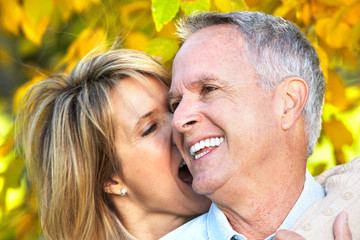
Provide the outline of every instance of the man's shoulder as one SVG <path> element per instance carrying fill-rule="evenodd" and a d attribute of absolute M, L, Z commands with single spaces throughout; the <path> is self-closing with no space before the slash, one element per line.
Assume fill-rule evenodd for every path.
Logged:
<path fill-rule="evenodd" d="M 320 200 L 309 209 L 306 212 L 297 222 L 292 229 L 307 239 L 333 239 L 333 225 L 337 215 L 341 212 L 347 212 L 349 216 L 349 225 L 354 239 L 360 239 L 360 228 L 358 227 L 360 224 L 360 207 L 359 203 L 360 199 L 360 158 L 357 158 L 343 165 L 340 165 L 328 170 L 315 179 L 326 189 L 326 197 Z"/>
<path fill-rule="evenodd" d="M 161 240 L 185 239 L 204 240 L 208 239 L 207 228 L 207 221 L 208 213 L 206 213 L 190 221 L 169 233 L 163 237 L 158 240 Z"/>

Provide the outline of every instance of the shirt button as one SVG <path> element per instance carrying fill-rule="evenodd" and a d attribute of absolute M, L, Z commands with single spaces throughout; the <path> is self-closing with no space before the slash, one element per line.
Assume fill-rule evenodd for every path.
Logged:
<path fill-rule="evenodd" d="M 329 208 L 323 211 L 323 215 L 328 216 L 330 216 L 334 214 L 334 210 L 331 208 Z"/>
<path fill-rule="evenodd" d="M 344 192 L 346 193 L 342 194 L 342 198 L 345 200 L 351 200 L 349 199 L 353 198 L 353 193 L 351 192 Z"/>
<path fill-rule="evenodd" d="M 303 231 L 310 231 L 312 229 L 312 225 L 309 223 L 307 224 L 306 224 L 301 227 Z"/>

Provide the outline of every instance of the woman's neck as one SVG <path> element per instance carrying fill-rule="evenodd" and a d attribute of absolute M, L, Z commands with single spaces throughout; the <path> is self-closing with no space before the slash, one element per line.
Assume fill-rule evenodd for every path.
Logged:
<path fill-rule="evenodd" d="M 179 216 L 174 214 L 159 212 L 153 212 L 147 211 L 131 204 L 125 204 L 121 204 L 121 208 L 117 208 L 120 214 L 120 220 L 123 225 L 127 231 L 137 239 L 146 240 L 156 240 L 163 236 L 195 217 L 196 216 L 190 217 Z"/>

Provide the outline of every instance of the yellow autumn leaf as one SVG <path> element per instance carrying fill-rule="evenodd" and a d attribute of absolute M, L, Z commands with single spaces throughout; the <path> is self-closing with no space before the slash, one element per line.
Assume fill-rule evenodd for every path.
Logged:
<path fill-rule="evenodd" d="M 343 0 L 343 3 L 346 5 L 352 5 L 356 3 L 357 2 L 359 2 L 359 0 Z"/>
<path fill-rule="evenodd" d="M 30 90 L 30 88 L 38 82 L 46 78 L 46 76 L 37 76 L 35 77 L 34 77 L 18 88 L 13 96 L 13 112 L 16 113 L 21 103 L 22 98 L 24 97 L 26 93 Z"/>
<path fill-rule="evenodd" d="M 311 15 L 310 4 L 308 3 L 303 3 L 301 9 L 300 18 L 303 22 L 305 25 L 309 25 L 311 19 Z"/>
<path fill-rule="evenodd" d="M 0 146 L 0 158 L 3 157 L 4 157 L 13 149 L 14 143 L 14 138 L 10 138 L 1 145 Z"/>
<path fill-rule="evenodd" d="M 351 104 L 355 104 L 360 101 L 360 86 L 355 86 L 357 85 L 353 86 L 347 87 L 346 92 L 348 100 Z M 360 116 L 360 108 L 357 110 L 359 111 L 357 116 Z"/>
<path fill-rule="evenodd" d="M 323 124 L 323 130 L 326 136 L 330 139 L 333 144 L 335 149 L 340 149 L 345 145 L 352 145 L 353 141 L 353 137 L 351 133 L 343 123 L 335 118 L 333 118 L 329 121 L 324 121 Z"/>
<path fill-rule="evenodd" d="M 346 88 L 341 79 L 334 71 L 330 70 L 328 73 L 328 80 L 326 88 L 325 97 L 325 101 L 330 104 L 337 107 L 340 110 L 346 110 L 349 104 L 346 97 Z"/>
<path fill-rule="evenodd" d="M 317 21 L 315 25 L 316 33 L 331 47 L 335 48 L 339 48 L 346 47 L 348 43 L 348 41 L 351 35 L 351 29 L 348 24 L 342 21 L 339 22 L 335 21 L 331 18 L 322 18 Z"/>
<path fill-rule="evenodd" d="M 217 9 L 219 9 L 220 12 L 226 12 L 244 10 L 248 10 L 249 8 L 247 4 L 244 0 L 214 0 L 213 3 Z"/>
<path fill-rule="evenodd" d="M 320 61 L 320 65 L 322 69 L 325 79 L 326 83 L 328 80 L 328 74 L 329 60 L 328 55 L 324 49 L 317 44 L 312 43 L 315 49 L 318 54 Z"/>
<path fill-rule="evenodd" d="M 273 14 L 274 16 L 278 16 L 285 17 L 289 12 L 294 10 L 298 5 L 299 7 L 299 2 L 295 1 L 283 1 L 284 3 L 275 10 Z"/>
<path fill-rule="evenodd" d="M 358 50 L 350 51 L 347 47 L 346 49 L 342 49 L 341 54 L 342 62 L 341 60 L 342 66 L 343 68 L 347 69 L 351 69 L 355 70 L 359 68 L 359 56 L 357 53 Z M 349 43 L 351 42 L 350 40 Z M 357 44 L 359 44 L 358 42 Z"/>
<path fill-rule="evenodd" d="M 73 0 L 72 2 L 75 10 L 79 13 L 81 12 L 88 7 L 91 3 L 95 3 L 96 4 L 100 2 L 100 0 Z"/>
<path fill-rule="evenodd" d="M 127 48 L 143 51 L 145 48 L 149 41 L 149 40 L 148 36 L 140 32 L 133 32 L 128 35 L 127 36 L 124 43 L 124 46 Z"/>
<path fill-rule="evenodd" d="M 327 26 L 330 24 L 331 18 L 320 18 L 322 19 L 318 19 L 315 24 L 315 30 L 317 35 L 324 40 L 326 39 L 327 30 Z"/>
<path fill-rule="evenodd" d="M 52 2 L 53 4 L 52 0 L 23 0 L 24 11 L 28 19 L 30 19 L 34 25 L 38 25 L 45 17 L 51 14 L 52 6 L 53 8 Z"/>
<path fill-rule="evenodd" d="M 317 1 L 325 4 L 329 6 L 341 6 L 343 4 L 343 0 L 317 0 Z"/>
<path fill-rule="evenodd" d="M 98 49 L 106 47 L 106 35 L 103 29 L 99 28 L 94 29 L 90 28 L 85 28 L 79 35 L 72 43 L 69 47 L 65 56 L 59 63 L 59 65 L 67 64 L 66 72 L 70 72 L 71 70 L 76 64 L 80 59 L 92 51 Z"/>
<path fill-rule="evenodd" d="M 259 6 L 263 1 L 261 0 L 245 0 L 245 2 L 250 9 L 253 8 L 255 8 Z"/>
<path fill-rule="evenodd" d="M 60 15 L 62 19 L 64 22 L 68 21 L 72 14 L 74 10 L 74 6 L 72 0 L 54 0 L 54 5 L 56 6 L 54 9 L 54 11 L 57 11 Z"/>
<path fill-rule="evenodd" d="M 337 48 L 347 47 L 349 38 L 350 38 L 351 34 L 351 29 L 349 25 L 344 20 L 343 22 L 343 17 L 345 16 L 348 11 L 348 7 L 344 7 L 339 8 L 333 17 L 327 30 L 327 38 L 326 40 L 330 47 Z"/>
<path fill-rule="evenodd" d="M 178 39 L 177 38 L 176 34 L 174 34 L 176 31 L 176 27 L 174 21 L 172 21 L 169 23 L 164 25 L 162 29 L 158 32 L 156 34 L 157 37 L 161 37 L 172 38 Z"/>
<path fill-rule="evenodd" d="M 347 23 L 352 26 L 356 25 L 360 20 L 360 0 L 358 3 L 351 7 L 344 17 L 343 20 Z"/>
<path fill-rule="evenodd" d="M 355 55 L 359 55 L 360 51 L 360 20 L 354 27 L 352 30 L 351 35 L 348 46 L 349 50 L 350 51 Z"/>
<path fill-rule="evenodd" d="M 15 0 L 3 0 L 1 1 L 0 2 L 0 22 L 1 27 L 14 34 L 17 35 L 19 34 L 19 26 L 21 22 L 23 17 L 23 13 L 22 9 L 19 4 L 19 1 Z"/>
<path fill-rule="evenodd" d="M 336 161 L 336 165 L 341 165 L 346 163 L 347 161 L 345 156 L 344 153 L 343 149 L 335 149 L 334 152 L 335 157 Z"/>
<path fill-rule="evenodd" d="M 138 13 L 143 12 L 150 9 L 150 1 L 135 1 L 137 2 L 132 2 L 129 4 L 120 7 L 122 8 L 119 9 L 120 13 L 120 17 L 119 15 L 122 24 L 126 26 L 131 27 L 133 24 L 131 20 L 132 19 L 131 16 L 135 13 L 140 12 Z"/>
<path fill-rule="evenodd" d="M 40 226 L 39 225 L 39 220 L 38 220 L 36 212 L 30 211 L 28 211 L 22 215 L 19 220 L 19 222 L 22 224 L 18 224 L 15 229 L 16 230 L 16 234 L 19 240 L 20 239 L 26 239 L 29 229 Z"/>
<path fill-rule="evenodd" d="M 310 4 L 310 11 L 314 19 L 319 19 L 329 17 L 333 17 L 336 12 L 338 8 L 336 7 L 330 7 L 327 5 L 321 2 L 317 1 L 311 1 Z"/>
<path fill-rule="evenodd" d="M 34 43 L 34 44 L 39 46 L 41 43 L 43 34 L 44 34 L 46 30 L 50 20 L 50 16 L 46 16 L 38 23 L 40 24 L 36 24 L 30 19 L 26 16 L 25 15 L 21 25 L 22 27 L 22 29 L 27 39 Z"/>
<path fill-rule="evenodd" d="M 18 207 L 24 202 L 26 194 L 26 183 L 25 179 L 22 179 L 21 182 L 20 186 L 16 188 L 9 188 L 7 189 L 5 202 L 7 211 L 10 211 Z"/>

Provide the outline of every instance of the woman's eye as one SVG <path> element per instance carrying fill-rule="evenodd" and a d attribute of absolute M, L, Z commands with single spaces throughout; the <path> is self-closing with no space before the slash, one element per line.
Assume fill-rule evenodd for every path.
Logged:
<path fill-rule="evenodd" d="M 203 87 L 201 91 L 202 94 L 205 94 L 216 90 L 219 88 L 212 86 L 203 86 Z"/>
<path fill-rule="evenodd" d="M 153 124 L 140 136 L 144 137 L 155 131 L 157 128 L 157 124 Z"/>

